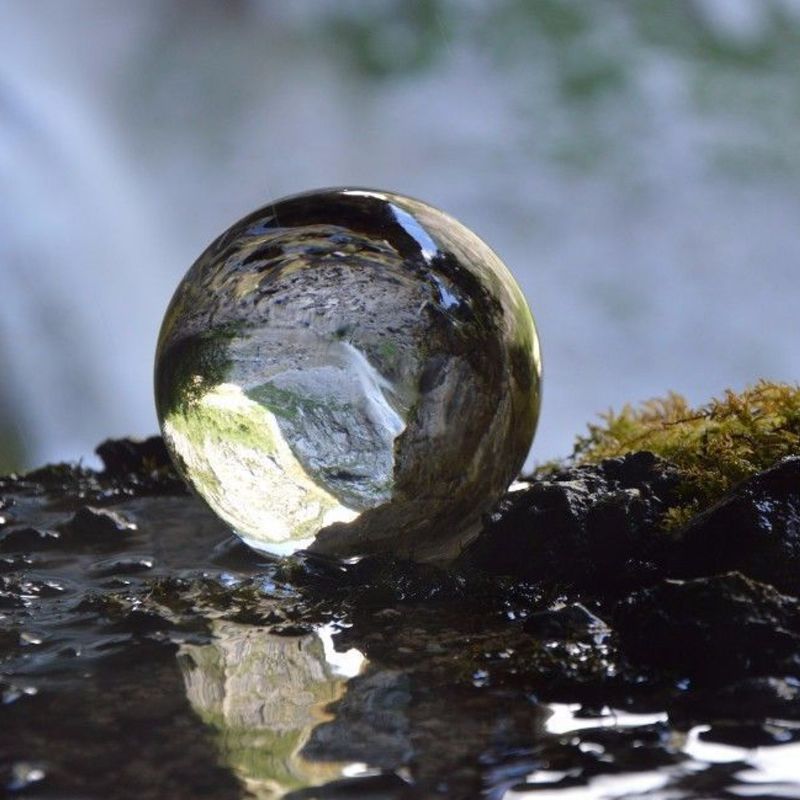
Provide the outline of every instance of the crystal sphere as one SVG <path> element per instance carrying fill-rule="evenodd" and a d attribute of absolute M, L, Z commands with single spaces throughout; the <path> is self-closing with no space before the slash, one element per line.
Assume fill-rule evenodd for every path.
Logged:
<path fill-rule="evenodd" d="M 533 438 L 539 413 L 541 365 L 536 329 L 524 296 L 504 264 L 482 240 L 452 217 L 420 201 L 394 193 L 359 189 L 325 189 L 281 199 L 244 217 L 213 242 L 188 271 L 173 296 L 161 328 L 155 363 L 156 406 L 163 437 L 181 475 L 247 544 L 260 551 L 283 555 L 304 548 L 342 558 L 385 551 L 422 561 L 452 558 L 478 530 L 480 515 L 498 499 L 521 468 Z"/>

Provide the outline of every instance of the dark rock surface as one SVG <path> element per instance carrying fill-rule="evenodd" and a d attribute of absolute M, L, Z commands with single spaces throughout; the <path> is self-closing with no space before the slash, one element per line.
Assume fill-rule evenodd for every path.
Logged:
<path fill-rule="evenodd" d="M 614 624 L 628 656 L 636 661 L 698 680 L 717 684 L 743 676 L 780 674 L 782 661 L 800 653 L 800 607 L 796 598 L 780 594 L 774 587 L 751 580 L 736 572 L 688 581 L 664 580 L 652 587 L 634 592 L 621 602 L 614 617 Z"/>
<path fill-rule="evenodd" d="M 678 494 L 676 470 L 647 452 L 570 470 L 505 497 L 472 548 L 448 567 L 407 563 L 384 555 L 346 564 L 307 554 L 272 562 L 246 548 L 158 461 L 158 441 L 104 443 L 104 473 L 60 465 L 0 481 L 4 507 L 0 543 L 0 782 L 16 796 L 115 798 L 359 797 L 450 798 L 502 797 L 508 788 L 599 791 L 603 781 L 650 771 L 661 780 L 659 791 L 677 798 L 735 796 L 752 785 L 738 775 L 748 767 L 746 749 L 736 767 L 702 759 L 684 742 L 701 741 L 739 747 L 781 747 L 800 738 L 800 604 L 790 591 L 797 502 L 794 459 L 746 483 L 683 532 L 664 533 L 659 522 Z M 366 763 L 373 773 L 348 777 L 338 763 Z"/>
<path fill-rule="evenodd" d="M 124 537 L 129 533 L 136 530 L 136 525 L 125 518 L 119 513 L 112 510 L 90 506 L 82 506 L 75 513 L 70 520 L 63 525 L 61 529 L 66 538 L 76 545 L 87 544 L 94 544 L 111 549 L 124 546 Z"/>
<path fill-rule="evenodd" d="M 103 442 L 96 448 L 96 452 L 103 462 L 106 475 L 115 477 L 138 476 L 160 470 L 173 470 L 170 458 L 163 440 L 160 436 L 153 436 L 143 441 L 139 441 L 127 438 L 118 440 L 110 439 Z"/>
<path fill-rule="evenodd" d="M 800 594 L 800 457 L 790 457 L 743 483 L 714 507 L 696 517 L 685 530 L 675 572 L 685 576 L 695 576 L 738 570 L 758 580 L 770 583 L 785 592 Z"/>
<path fill-rule="evenodd" d="M 711 687 L 694 692 L 687 696 L 684 701 L 674 704 L 674 716 L 684 714 L 698 720 L 713 718 L 724 720 L 752 720 L 759 726 L 765 719 L 776 718 L 800 719 L 800 679 L 795 675 L 784 676 L 774 675 L 769 677 L 760 676 L 744 678 L 718 687 Z M 780 669 L 774 666 L 771 671 L 779 673 Z"/>
<path fill-rule="evenodd" d="M 0 552 L 9 553 L 30 553 L 47 549 L 58 544 L 61 536 L 60 532 L 28 527 L 22 527 L 9 530 L 0 541 Z"/>
<path fill-rule="evenodd" d="M 607 634 L 609 629 L 605 622 L 580 603 L 573 603 L 562 607 L 532 613 L 526 618 L 523 628 L 526 632 L 538 638 L 548 640 L 573 640 L 588 639 Z"/>
<path fill-rule="evenodd" d="M 656 576 L 672 541 L 659 534 L 659 524 L 664 513 L 677 499 L 678 473 L 671 465 L 648 452 L 639 452 L 591 466 L 578 467 L 532 484 L 527 489 L 511 494 L 501 502 L 480 536 L 464 557 L 486 570 L 534 580 L 560 581 L 564 584 L 605 591 L 629 588 Z"/>

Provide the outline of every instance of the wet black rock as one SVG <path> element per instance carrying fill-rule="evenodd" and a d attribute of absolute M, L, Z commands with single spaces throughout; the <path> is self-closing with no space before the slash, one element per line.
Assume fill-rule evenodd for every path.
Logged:
<path fill-rule="evenodd" d="M 676 573 L 688 577 L 738 570 L 753 578 L 773 585 L 783 591 L 800 595 L 800 457 L 791 457 L 783 460 L 773 467 L 744 482 L 715 506 L 695 518 L 685 530 Z"/>
<path fill-rule="evenodd" d="M 27 526 L 6 531 L 0 540 L 0 552 L 7 553 L 24 553 L 41 551 L 57 545 L 60 538 L 60 532 L 30 527 Z"/>
<path fill-rule="evenodd" d="M 800 732 L 793 726 L 769 720 L 754 722 L 733 718 L 716 722 L 698 733 L 698 741 L 709 742 L 749 749 L 779 745 L 796 742 L 800 739 Z M 764 720 L 762 715 L 758 720 Z"/>
<path fill-rule="evenodd" d="M 136 529 L 136 525 L 128 520 L 118 512 L 106 509 L 83 505 L 63 527 L 63 533 L 68 536 L 70 541 L 76 544 L 82 543 L 87 545 L 114 546 L 119 546 L 123 544 L 125 536 Z"/>
<path fill-rule="evenodd" d="M 129 557 L 131 558 L 107 559 L 97 562 L 90 567 L 90 574 L 94 577 L 109 577 L 119 575 L 129 575 L 147 572 L 153 568 L 154 560 L 148 557 Z"/>
<path fill-rule="evenodd" d="M 104 464 L 104 471 L 100 473 L 92 473 L 95 485 L 88 487 L 90 492 L 97 491 L 104 503 L 110 501 L 121 495 L 178 495 L 187 493 L 187 487 L 178 476 L 170 459 L 162 438 L 158 435 L 142 440 L 128 438 L 122 439 L 109 439 L 100 444 L 95 451 Z"/>
<path fill-rule="evenodd" d="M 666 791 L 681 797 L 723 796 L 732 773 L 683 769 L 682 737 L 696 724 L 710 729 L 702 736 L 743 746 L 780 745 L 797 736 L 800 716 L 800 606 L 797 599 L 741 574 L 703 575 L 725 564 L 727 538 L 738 525 L 765 522 L 754 512 L 731 512 L 706 541 L 700 528 L 736 498 L 745 498 L 780 534 L 763 552 L 741 531 L 740 570 L 767 580 L 789 580 L 791 567 L 793 465 L 787 462 L 753 480 L 687 529 L 685 541 L 660 529 L 665 510 L 679 501 L 676 470 L 647 452 L 563 472 L 504 498 L 474 547 L 455 565 L 417 565 L 384 555 L 347 563 L 301 553 L 276 563 L 251 552 L 180 485 L 170 490 L 161 468 L 133 442 L 105 443 L 106 473 L 54 466 L 21 478 L 0 479 L 3 496 L 15 502 L 12 521 L 0 532 L 0 748 L 17 773 L 0 771 L 0 784 L 44 775 L 27 793 L 111 799 L 126 797 L 241 797 L 243 775 L 250 787 L 277 786 L 297 797 L 496 797 L 534 772 L 551 782 L 520 785 L 523 793 L 559 786 L 584 787 L 598 775 L 676 769 Z M 341 657 L 353 648 L 366 659 L 361 672 L 347 682 L 325 655 L 328 640 Z M 327 769 L 331 761 L 359 761 L 386 773 L 341 781 Z M 324 769 L 315 780 L 333 780 L 323 788 L 299 789 L 305 779 L 286 772 L 296 758 Z M 290 719 L 320 720 L 319 699 L 332 717 L 295 740 Z M 617 711 L 661 716 L 661 721 L 608 727 Z M 236 713 L 224 719 L 199 699 L 223 696 Z M 285 728 L 245 728 L 242 719 L 263 720 L 264 709 Z M 309 692 L 303 668 L 329 689 Z"/>
<path fill-rule="evenodd" d="M 580 603 L 573 603 L 556 609 L 550 609 L 530 614 L 523 624 L 523 630 L 539 639 L 554 640 L 568 640 L 589 639 L 607 634 L 609 629 L 605 622 Z"/>
<path fill-rule="evenodd" d="M 162 469 L 172 469 L 172 464 L 162 438 L 158 435 L 142 440 L 137 440 L 129 438 L 121 439 L 109 439 L 101 443 L 95 451 L 103 462 L 106 476 L 123 477 L 133 474 L 141 474 Z"/>
<path fill-rule="evenodd" d="M 671 716 L 676 719 L 684 718 L 694 722 L 711 717 L 726 720 L 762 720 L 766 718 L 800 720 L 800 680 L 793 676 L 760 676 L 742 679 L 721 687 L 715 687 L 691 693 L 681 699 L 671 711 Z"/>
<path fill-rule="evenodd" d="M 13 653 L 20 643 L 20 637 L 18 631 L 12 630 L 0 629 L 0 657 L 4 657 L 8 654 Z"/>
<path fill-rule="evenodd" d="M 590 466 L 575 467 L 531 484 L 529 488 L 509 495 L 501 502 L 480 536 L 464 555 L 464 560 L 488 571 L 536 580 L 544 580 L 603 591 L 615 591 L 645 584 L 657 576 L 673 540 L 661 534 L 659 525 L 666 510 L 675 502 L 679 476 L 676 468 L 649 452 L 638 452 Z"/>
<path fill-rule="evenodd" d="M 800 606 L 796 598 L 781 594 L 771 586 L 754 581 L 737 572 L 691 580 L 664 580 L 652 587 L 633 593 L 619 604 L 613 622 L 627 656 L 639 663 L 694 679 L 698 682 L 719 684 L 739 677 L 776 674 L 781 668 L 781 660 L 800 652 Z"/>
<path fill-rule="evenodd" d="M 93 478 L 92 471 L 82 467 L 67 463 L 58 463 L 41 467 L 25 474 L 22 480 L 28 483 L 37 483 L 52 490 L 68 491 L 73 487 Z M 10 476 L 13 481 L 16 476 Z"/>
<path fill-rule="evenodd" d="M 330 598 L 337 597 L 340 604 L 349 603 L 357 598 L 359 603 L 377 607 L 399 603 L 420 603 L 441 601 L 446 598 L 474 598 L 487 592 L 497 593 L 497 582 L 493 577 L 474 570 L 464 570 L 448 565 L 421 564 L 396 558 L 389 555 L 367 556 L 355 563 L 345 563 L 315 554 L 299 552 L 279 564 L 279 573 L 286 581 L 303 588 L 308 594 L 324 596 Z"/>

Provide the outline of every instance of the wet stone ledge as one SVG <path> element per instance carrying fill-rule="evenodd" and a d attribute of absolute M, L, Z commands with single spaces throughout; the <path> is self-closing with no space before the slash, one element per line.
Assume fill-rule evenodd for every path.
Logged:
<path fill-rule="evenodd" d="M 143 442 L 109 441 L 97 448 L 107 468 L 102 473 L 60 464 L 0 481 L 0 779 L 11 795 L 106 798 L 287 797 L 473 798 L 577 786 L 634 773 L 661 775 L 672 797 L 723 795 L 747 781 L 721 763 L 699 759 L 695 742 L 745 748 L 790 746 L 800 739 L 800 458 L 789 457 L 737 487 L 716 505 L 677 530 L 662 523 L 680 497 L 678 472 L 647 451 L 557 472 L 506 496 L 487 518 L 482 535 L 451 565 L 430 567 L 374 556 L 349 565 L 301 555 L 272 562 L 241 545 L 174 476 L 159 438 Z"/>

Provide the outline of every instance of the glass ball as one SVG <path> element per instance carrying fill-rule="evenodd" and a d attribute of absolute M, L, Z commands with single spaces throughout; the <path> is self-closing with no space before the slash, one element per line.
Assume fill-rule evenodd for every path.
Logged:
<path fill-rule="evenodd" d="M 423 202 L 391 192 L 344 188 L 320 190 L 281 199 L 246 216 L 217 238 L 192 266 L 176 290 L 162 323 L 155 363 L 156 406 L 162 434 L 179 472 L 209 505 L 250 547 L 278 555 L 306 549 L 342 558 L 384 552 L 424 561 L 454 557 L 479 530 L 480 516 L 502 495 L 525 461 L 536 428 L 540 402 L 541 361 L 534 321 L 521 291 L 504 264 L 482 240 L 455 219 Z"/>

